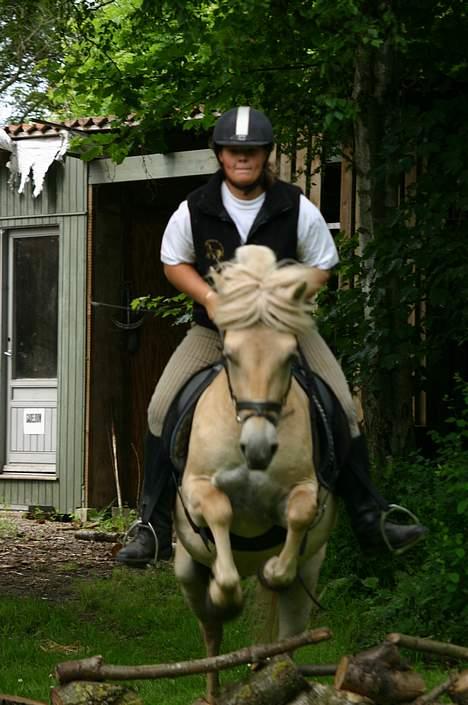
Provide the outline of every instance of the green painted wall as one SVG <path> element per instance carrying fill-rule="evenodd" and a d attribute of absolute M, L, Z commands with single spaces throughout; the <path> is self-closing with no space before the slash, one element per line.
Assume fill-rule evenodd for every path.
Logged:
<path fill-rule="evenodd" d="M 76 158 L 67 156 L 64 164 L 54 164 L 47 176 L 43 192 L 36 200 L 32 197 L 30 183 L 21 197 L 7 185 L 9 173 L 5 166 L 0 167 L 0 229 L 2 240 L 0 252 L 4 252 L 4 243 L 7 232 L 15 228 L 23 230 L 27 228 L 58 227 L 60 241 L 59 294 L 58 404 L 57 463 L 56 479 L 7 479 L 0 474 L 0 505 L 15 507 L 34 505 L 52 505 L 60 512 L 71 512 L 82 504 L 85 440 L 85 355 L 86 331 L 87 165 Z M 0 367 L 0 467 L 4 463 L 5 407 L 6 379 L 5 358 L 1 354 Z M 4 311 L 6 298 L 5 266 L 0 266 L 0 308 Z M 6 349 L 4 322 L 0 331 L 1 351 Z"/>

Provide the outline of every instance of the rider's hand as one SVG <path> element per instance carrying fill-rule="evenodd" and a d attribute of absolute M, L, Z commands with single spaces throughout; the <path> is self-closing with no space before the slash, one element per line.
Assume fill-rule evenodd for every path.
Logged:
<path fill-rule="evenodd" d="M 218 294 L 212 289 L 206 294 L 204 305 L 209 318 L 212 320 L 214 319 L 216 309 L 218 301 Z"/>

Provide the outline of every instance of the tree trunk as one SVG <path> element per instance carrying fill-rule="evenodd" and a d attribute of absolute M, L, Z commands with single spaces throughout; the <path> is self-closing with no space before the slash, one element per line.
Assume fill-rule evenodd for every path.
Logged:
<path fill-rule="evenodd" d="M 390 236 L 389 229 L 385 222 L 388 212 L 398 206 L 398 184 L 387 176 L 378 180 L 375 172 L 379 168 L 382 173 L 382 161 L 381 148 L 386 129 L 387 111 L 391 101 L 393 82 L 393 51 L 389 38 L 380 48 L 361 45 L 356 54 L 353 97 L 360 109 L 354 123 L 354 159 L 356 170 L 359 235 L 362 264 L 361 286 L 367 301 L 364 314 L 371 329 L 371 338 L 385 327 L 390 337 L 398 341 L 399 316 L 401 312 L 398 274 L 387 277 L 385 284 L 385 296 L 379 301 L 378 308 L 367 297 L 372 293 L 378 262 L 372 257 L 365 253 L 367 246 L 377 238 Z M 407 356 L 402 350 L 398 366 L 387 371 L 380 366 L 382 350 L 377 345 L 375 354 L 370 362 L 370 375 L 363 387 L 363 404 L 365 412 L 365 424 L 372 456 L 381 461 L 411 445 L 413 436 L 411 371 L 407 361 Z"/>

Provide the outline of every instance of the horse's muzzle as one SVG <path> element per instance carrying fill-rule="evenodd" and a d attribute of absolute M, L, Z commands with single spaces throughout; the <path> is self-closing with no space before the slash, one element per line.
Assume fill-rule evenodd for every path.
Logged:
<path fill-rule="evenodd" d="M 243 424 L 240 440 L 240 449 L 245 458 L 248 468 L 252 470 L 266 470 L 270 464 L 278 448 L 277 435 L 276 427 L 270 421 L 263 417 L 251 417 Z"/>

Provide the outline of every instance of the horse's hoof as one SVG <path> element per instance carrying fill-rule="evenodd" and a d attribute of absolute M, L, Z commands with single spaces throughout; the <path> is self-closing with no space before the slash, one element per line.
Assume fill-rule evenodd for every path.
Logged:
<path fill-rule="evenodd" d="M 242 592 L 240 586 L 231 594 L 227 594 L 222 591 L 213 579 L 210 584 L 209 589 L 206 594 L 206 610 L 211 620 L 224 622 L 236 618 L 242 610 L 243 604 Z"/>
<path fill-rule="evenodd" d="M 268 578 L 265 573 L 265 569 L 268 562 L 266 562 L 258 568 L 257 575 L 258 580 L 263 587 L 271 591 L 276 592 L 281 592 L 289 588 L 292 582 L 293 581 L 278 583 Z"/>

